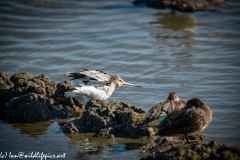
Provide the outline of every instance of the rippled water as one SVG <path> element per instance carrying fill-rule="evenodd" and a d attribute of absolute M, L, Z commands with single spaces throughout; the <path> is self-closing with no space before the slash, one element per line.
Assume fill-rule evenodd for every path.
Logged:
<path fill-rule="evenodd" d="M 239 99 L 240 87 L 240 4 L 237 0 L 229 1 L 227 7 L 221 12 L 208 12 L 182 13 L 169 10 L 159 10 L 148 8 L 144 6 L 133 6 L 130 0 L 113 1 L 107 0 L 100 1 L 95 0 L 89 1 L 63 0 L 59 1 L 49 0 L 0 0 L 0 70 L 5 72 L 9 77 L 18 72 L 29 72 L 35 75 L 44 73 L 56 82 L 67 80 L 66 73 L 80 69 L 86 68 L 102 70 L 112 75 L 119 74 L 128 82 L 143 86 L 143 88 L 122 87 L 116 90 L 109 100 L 124 101 L 147 110 L 156 104 L 166 99 L 169 92 L 176 91 L 182 99 L 187 100 L 197 96 L 213 110 L 213 120 L 211 124 L 204 132 L 208 140 L 218 139 L 222 143 L 240 145 Z M 51 123 L 41 135 L 30 136 L 32 131 L 21 133 L 21 126 L 1 120 L 0 126 L 1 144 L 0 151 L 10 151 L 14 152 L 25 151 L 33 151 L 57 153 L 67 152 L 70 157 L 80 154 L 79 145 L 74 143 L 72 138 L 63 134 L 58 123 Z M 130 154 L 130 156 L 137 155 L 138 151 L 128 151 L 126 146 L 116 143 L 122 147 L 122 151 L 118 158 Z M 113 143 L 104 157 L 97 157 L 101 159 L 111 156 L 115 158 L 117 150 Z"/>

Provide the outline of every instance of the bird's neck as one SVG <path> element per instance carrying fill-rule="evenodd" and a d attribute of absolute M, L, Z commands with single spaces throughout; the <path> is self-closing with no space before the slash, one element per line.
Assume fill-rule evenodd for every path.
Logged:
<path fill-rule="evenodd" d="M 114 81 L 112 81 L 109 86 L 111 87 L 109 88 L 113 88 L 113 90 L 119 87 L 120 87 L 120 85 Z"/>
<path fill-rule="evenodd" d="M 115 83 L 111 82 L 108 87 L 107 91 L 109 92 L 107 92 L 110 96 L 116 88 L 118 88 Z"/>

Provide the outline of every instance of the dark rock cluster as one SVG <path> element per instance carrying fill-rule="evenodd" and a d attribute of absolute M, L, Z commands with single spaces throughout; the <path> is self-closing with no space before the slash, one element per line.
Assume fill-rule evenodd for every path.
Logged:
<path fill-rule="evenodd" d="M 86 105 L 83 113 L 81 118 L 74 121 L 66 124 L 62 129 L 66 132 L 71 132 L 75 131 L 84 132 L 95 132 L 99 136 L 110 138 L 114 136 L 128 137 L 133 138 L 137 138 L 149 135 L 146 129 L 142 129 L 141 126 L 144 121 L 147 112 L 142 109 L 123 102 L 119 102 L 115 101 L 108 102 L 105 100 L 90 100 Z"/>
<path fill-rule="evenodd" d="M 170 8 L 182 11 L 191 11 L 210 10 L 214 10 L 212 11 L 218 10 L 218 7 L 220 7 L 224 5 L 226 0 L 134 0 L 133 4 L 137 5 L 143 3 L 150 7 L 157 8 Z"/>
<path fill-rule="evenodd" d="M 0 72 L 0 110 L 7 115 L 18 118 L 24 121 L 28 122 L 32 122 L 43 121 L 58 118 L 66 118 L 70 117 L 79 112 L 83 109 L 84 105 L 80 102 L 73 98 L 68 97 L 64 97 L 64 92 L 74 88 L 70 82 L 62 82 L 57 85 L 52 81 L 44 74 L 39 74 L 41 75 L 35 77 L 29 73 L 17 73 L 8 79 L 5 73 Z"/>
<path fill-rule="evenodd" d="M 157 137 L 154 142 L 148 144 L 142 147 L 141 160 L 151 160 L 155 159 L 162 160 L 187 160 L 185 159 L 194 160 L 200 159 L 203 160 L 239 160 L 240 158 L 240 148 L 236 146 L 222 145 L 217 141 L 216 140 L 212 141 L 209 143 L 205 141 L 205 136 L 201 133 L 202 134 L 192 135 L 187 137 L 185 136 L 172 137 L 174 136 L 168 137 Z"/>

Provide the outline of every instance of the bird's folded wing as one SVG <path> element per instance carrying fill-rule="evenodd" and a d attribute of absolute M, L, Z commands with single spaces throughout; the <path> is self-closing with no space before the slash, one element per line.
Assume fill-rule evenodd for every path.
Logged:
<path fill-rule="evenodd" d="M 182 109 L 184 110 L 180 110 L 170 113 L 162 124 L 160 124 L 159 132 L 164 132 L 167 134 L 171 134 L 175 132 L 176 135 L 178 132 L 178 131 L 182 133 L 182 132 L 187 133 L 191 131 L 192 130 L 197 130 L 202 127 L 201 126 L 204 121 L 204 114 L 202 110 L 198 109 L 193 109 L 187 110 L 189 109 Z"/>

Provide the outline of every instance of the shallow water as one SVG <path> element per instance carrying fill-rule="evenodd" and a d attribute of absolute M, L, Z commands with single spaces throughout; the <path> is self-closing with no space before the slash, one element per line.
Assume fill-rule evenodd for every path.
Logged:
<path fill-rule="evenodd" d="M 143 88 L 121 87 L 115 91 L 109 100 L 123 101 L 148 110 L 156 104 L 166 99 L 169 92 L 176 91 L 181 99 L 187 100 L 197 96 L 213 110 L 213 120 L 209 127 L 203 131 L 208 141 L 216 139 L 223 143 L 235 145 L 240 145 L 239 99 L 240 87 L 240 18 L 240 3 L 236 0 L 227 2 L 228 6 L 221 12 L 208 12 L 182 13 L 169 10 L 159 10 L 148 8 L 144 6 L 133 6 L 130 0 L 112 1 L 108 0 L 98 1 L 74 1 L 33 0 L 1 0 L 0 5 L 0 70 L 5 72 L 9 77 L 18 72 L 29 72 L 35 75 L 44 73 L 57 83 L 68 79 L 65 73 L 85 68 L 102 70 L 112 75 L 119 74 L 128 82 L 143 86 Z M 24 132 L 15 124 L 2 119 L 0 123 L 0 138 L 1 144 L 0 151 L 20 152 L 20 147 L 23 152 L 35 151 L 59 154 L 66 151 L 68 157 L 77 158 L 82 154 L 78 144 L 74 144 L 74 139 L 63 134 L 58 123 L 53 122 L 46 127 L 46 131 L 37 131 L 37 135 L 32 136 L 31 132 L 35 131 Z M 105 154 L 100 154 L 99 159 L 118 158 L 128 156 L 137 158 L 138 150 L 128 150 L 124 143 L 117 142 L 107 147 Z M 92 160 L 96 155 L 80 157 Z M 119 150 L 119 144 L 121 149 L 120 154 L 116 154 Z M 38 126 L 44 126 L 41 122 Z"/>

